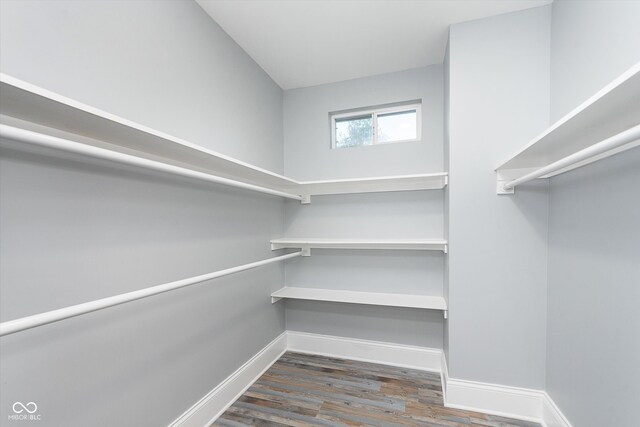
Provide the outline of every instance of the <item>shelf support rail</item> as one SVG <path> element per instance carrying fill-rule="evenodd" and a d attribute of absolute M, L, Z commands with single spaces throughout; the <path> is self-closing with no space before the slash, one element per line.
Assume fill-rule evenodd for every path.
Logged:
<path fill-rule="evenodd" d="M 296 252 L 243 265 L 189 278 L 163 284 L 96 300 L 38 314 L 0 323 L 0 337 L 62 320 L 137 300 L 200 283 L 206 281 L 273 263 L 300 256 L 302 252 Z"/>
<path fill-rule="evenodd" d="M 536 170 L 521 177 L 510 181 L 504 184 L 504 190 L 510 190 L 515 188 L 516 186 L 563 169 L 567 167 L 616 149 L 640 138 L 640 124 L 633 127 L 593 145 Z M 634 148 L 632 146 L 627 148 Z"/>
<path fill-rule="evenodd" d="M 260 186 L 193 170 L 131 155 L 80 143 L 65 139 L 27 130 L 3 124 L 0 124 L 0 137 L 45 147 L 52 148 L 74 153 L 148 169 L 224 185 L 281 197 L 296 200 L 303 201 L 303 196 L 288 193 L 270 188 Z"/>

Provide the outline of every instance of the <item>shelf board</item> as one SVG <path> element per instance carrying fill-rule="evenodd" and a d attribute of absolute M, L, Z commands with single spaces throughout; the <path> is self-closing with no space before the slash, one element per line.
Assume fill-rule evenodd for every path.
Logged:
<path fill-rule="evenodd" d="M 446 300 L 442 297 L 421 295 L 386 293 L 381 293 L 354 291 L 313 288 L 296 287 L 284 287 L 271 294 L 273 304 L 281 299 L 295 299 L 321 301 L 373 305 L 399 307 L 441 310 L 446 311 L 447 307 Z"/>
<path fill-rule="evenodd" d="M 441 189 L 447 184 L 447 173 L 442 173 L 320 181 L 297 181 L 217 152 L 76 101 L 7 75 L 0 73 L 0 111 L 3 123 L 103 148 L 198 171 L 304 197 L 306 202 L 314 195 Z"/>
<path fill-rule="evenodd" d="M 39 126 L 80 136 L 82 142 L 139 156 L 201 171 L 236 180 L 283 191 L 296 186 L 297 182 L 280 175 L 189 142 L 84 104 L 25 82 L 4 74 L 0 74 L 0 95 L 2 99 L 0 106 L 0 114 Z"/>
<path fill-rule="evenodd" d="M 434 250 L 447 252 L 447 241 L 440 239 L 335 239 L 313 238 L 282 238 L 271 240 L 271 250 L 290 248 L 301 249 L 308 252 L 311 249 L 352 249 L 375 250 Z"/>
<path fill-rule="evenodd" d="M 545 166 L 628 129 L 640 123 L 640 63 L 638 63 L 555 123 L 496 168 L 497 172 L 513 170 L 518 172 L 508 175 L 509 180 L 523 175 L 528 171 Z M 606 154 L 579 163 L 545 176 L 547 177 L 568 171 L 606 156 Z M 619 147 L 615 152 L 623 151 Z"/>
<path fill-rule="evenodd" d="M 435 174 L 422 174 L 354 179 L 316 181 L 306 181 L 300 182 L 301 194 L 310 196 L 317 195 L 323 195 L 376 192 L 405 191 L 428 190 L 442 189 L 447 185 L 448 173 L 437 173 Z"/>

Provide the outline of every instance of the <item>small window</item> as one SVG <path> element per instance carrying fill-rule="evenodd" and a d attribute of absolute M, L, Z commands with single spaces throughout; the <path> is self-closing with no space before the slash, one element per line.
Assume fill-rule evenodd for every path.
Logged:
<path fill-rule="evenodd" d="M 351 110 L 347 112 L 330 113 L 331 123 L 332 148 L 347 148 L 401 142 L 416 141 L 420 140 L 421 104 L 413 100 L 411 103 L 396 104 L 359 110 Z"/>

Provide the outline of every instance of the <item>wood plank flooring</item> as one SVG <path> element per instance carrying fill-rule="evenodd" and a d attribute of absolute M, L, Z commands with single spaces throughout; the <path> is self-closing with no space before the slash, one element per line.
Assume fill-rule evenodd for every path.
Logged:
<path fill-rule="evenodd" d="M 541 427 L 536 423 L 517 420 L 443 407 L 443 401 L 440 374 L 402 368 L 310 355 L 287 352 L 212 425 L 233 427 L 248 426 L 358 426 L 505 427 Z"/>

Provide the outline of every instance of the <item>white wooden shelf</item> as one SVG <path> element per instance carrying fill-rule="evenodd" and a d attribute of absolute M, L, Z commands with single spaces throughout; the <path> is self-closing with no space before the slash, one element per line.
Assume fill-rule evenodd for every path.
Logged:
<path fill-rule="evenodd" d="M 80 142 L 139 156 L 201 171 L 232 179 L 267 187 L 282 191 L 298 183 L 285 177 L 186 141 L 76 101 L 6 75 L 0 73 L 0 95 L 2 99 L 0 106 L 0 114 L 38 125 L 80 136 Z"/>
<path fill-rule="evenodd" d="M 605 140 L 627 131 L 640 123 L 640 63 L 638 63 L 555 123 L 495 168 L 498 173 L 498 190 L 500 194 L 500 184 L 519 178 L 536 170 L 546 167 L 583 151 L 588 155 L 588 149 Z M 558 164 L 562 167 L 539 177 L 547 178 L 573 169 L 639 145 L 639 140 L 633 140 L 622 145 L 575 162 L 570 162 L 569 166 Z"/>
<path fill-rule="evenodd" d="M 301 194 L 307 197 L 318 195 L 347 194 L 352 193 L 386 192 L 399 191 L 433 190 L 442 189 L 448 184 L 448 173 L 437 173 L 435 174 L 423 174 L 355 179 L 334 180 L 320 181 L 304 181 L 300 182 Z"/>
<path fill-rule="evenodd" d="M 431 250 L 447 252 L 448 248 L 447 241 L 439 239 L 337 239 L 315 238 L 282 238 L 271 240 L 271 249 L 274 250 L 290 248 L 301 249 L 303 252 L 303 256 L 310 256 L 310 249 L 350 249 L 373 250 Z"/>
<path fill-rule="evenodd" d="M 225 155 L 76 101 L 4 74 L 0 74 L 0 105 L 1 123 L 113 151 L 238 181 L 293 195 L 305 203 L 314 195 L 441 189 L 447 184 L 447 174 L 443 173 L 324 181 L 297 181 Z"/>
<path fill-rule="evenodd" d="M 423 309 L 443 310 L 446 318 L 447 304 L 443 297 L 407 294 L 383 293 L 340 290 L 315 288 L 293 287 L 284 287 L 271 294 L 273 304 L 281 299 L 295 299 L 360 304 Z"/>

